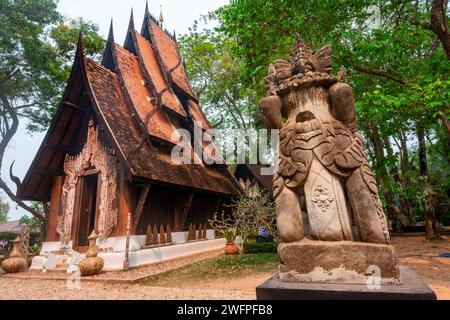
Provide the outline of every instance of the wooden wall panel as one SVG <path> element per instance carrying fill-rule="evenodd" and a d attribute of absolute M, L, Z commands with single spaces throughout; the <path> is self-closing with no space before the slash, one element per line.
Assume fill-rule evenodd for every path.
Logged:
<path fill-rule="evenodd" d="M 109 237 L 115 237 L 126 236 L 127 229 L 127 225 L 128 213 L 132 213 L 131 217 L 132 217 L 137 204 L 137 200 L 139 196 L 136 188 L 127 180 L 126 180 L 122 169 L 120 166 L 119 171 L 119 177 L 118 192 L 117 197 L 118 201 L 119 215 L 117 227 L 113 231 Z"/>
<path fill-rule="evenodd" d="M 59 241 L 59 236 L 56 230 L 57 226 L 58 218 L 61 208 L 61 195 L 63 183 L 63 176 L 59 176 L 53 178 L 51 190 L 50 213 L 47 222 L 47 227 L 45 241 L 48 242 L 54 242 Z"/>

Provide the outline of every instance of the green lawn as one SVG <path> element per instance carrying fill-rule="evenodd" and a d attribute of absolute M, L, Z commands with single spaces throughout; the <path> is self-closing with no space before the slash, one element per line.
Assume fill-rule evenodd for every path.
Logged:
<path fill-rule="evenodd" d="M 199 280 L 214 280 L 220 278 L 236 279 L 240 277 L 252 275 L 260 273 L 276 272 L 279 262 L 278 254 L 272 253 L 260 253 L 258 254 L 249 254 L 241 256 L 221 256 L 216 258 L 204 260 L 191 265 L 154 276 L 144 280 L 142 284 L 152 286 L 158 286 L 177 282 L 190 283 Z"/>

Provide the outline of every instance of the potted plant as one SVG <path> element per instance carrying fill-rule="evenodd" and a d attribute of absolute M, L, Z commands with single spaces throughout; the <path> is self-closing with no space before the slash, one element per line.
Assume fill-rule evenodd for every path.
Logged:
<path fill-rule="evenodd" d="M 227 241 L 225 249 L 225 253 L 228 255 L 234 255 L 239 254 L 239 248 L 235 242 L 238 233 L 235 227 L 235 223 L 231 217 L 225 216 L 223 212 L 219 219 L 217 212 L 215 213 L 213 219 L 209 220 L 210 225 L 224 237 Z"/>
<path fill-rule="evenodd" d="M 239 250 L 238 246 L 234 242 L 237 236 L 237 230 L 233 228 L 229 228 L 227 229 L 220 230 L 220 231 L 226 240 L 227 241 L 226 245 L 225 250 L 226 255 L 235 255 L 239 254 Z"/>

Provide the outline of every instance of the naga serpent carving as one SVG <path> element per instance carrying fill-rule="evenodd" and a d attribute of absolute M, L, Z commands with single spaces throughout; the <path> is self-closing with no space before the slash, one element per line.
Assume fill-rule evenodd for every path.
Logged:
<path fill-rule="evenodd" d="M 280 129 L 280 147 L 278 171 L 274 176 L 274 195 L 276 203 L 278 228 L 283 242 L 294 242 L 305 238 L 305 228 L 313 239 L 327 241 L 358 241 L 384 244 L 390 242 L 386 217 L 380 201 L 376 182 L 366 155 L 364 141 L 357 130 L 356 113 L 352 87 L 344 82 L 345 73 L 342 69 L 336 77 L 331 74 L 331 46 L 326 46 L 316 53 L 298 36 L 292 51 L 290 61 L 277 60 L 270 65 L 266 82 L 267 93 L 260 103 L 260 108 L 267 126 L 271 129 Z M 306 213 L 306 219 L 302 217 L 302 211 Z M 352 228 L 352 221 L 356 223 L 356 228 Z"/>

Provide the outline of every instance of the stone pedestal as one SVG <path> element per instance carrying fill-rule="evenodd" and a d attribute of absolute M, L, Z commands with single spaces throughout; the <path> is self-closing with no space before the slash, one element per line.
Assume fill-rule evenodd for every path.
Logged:
<path fill-rule="evenodd" d="M 388 245 L 356 242 L 340 241 L 336 242 L 314 241 L 305 239 L 301 241 L 290 243 L 284 243 L 279 246 L 278 251 L 281 262 L 279 268 L 279 277 L 282 282 L 312 282 L 366 284 L 368 277 L 372 277 L 374 281 L 379 281 L 384 284 L 397 284 L 401 281 L 395 252 L 393 247 Z"/>
<path fill-rule="evenodd" d="M 257 287 L 256 292 L 258 300 L 436 300 L 436 295 L 415 273 L 405 266 L 400 266 L 401 281 L 401 285 L 395 285 L 381 284 L 378 288 L 360 284 L 312 283 L 296 283 L 282 282 L 279 277 L 278 274 Z"/>

